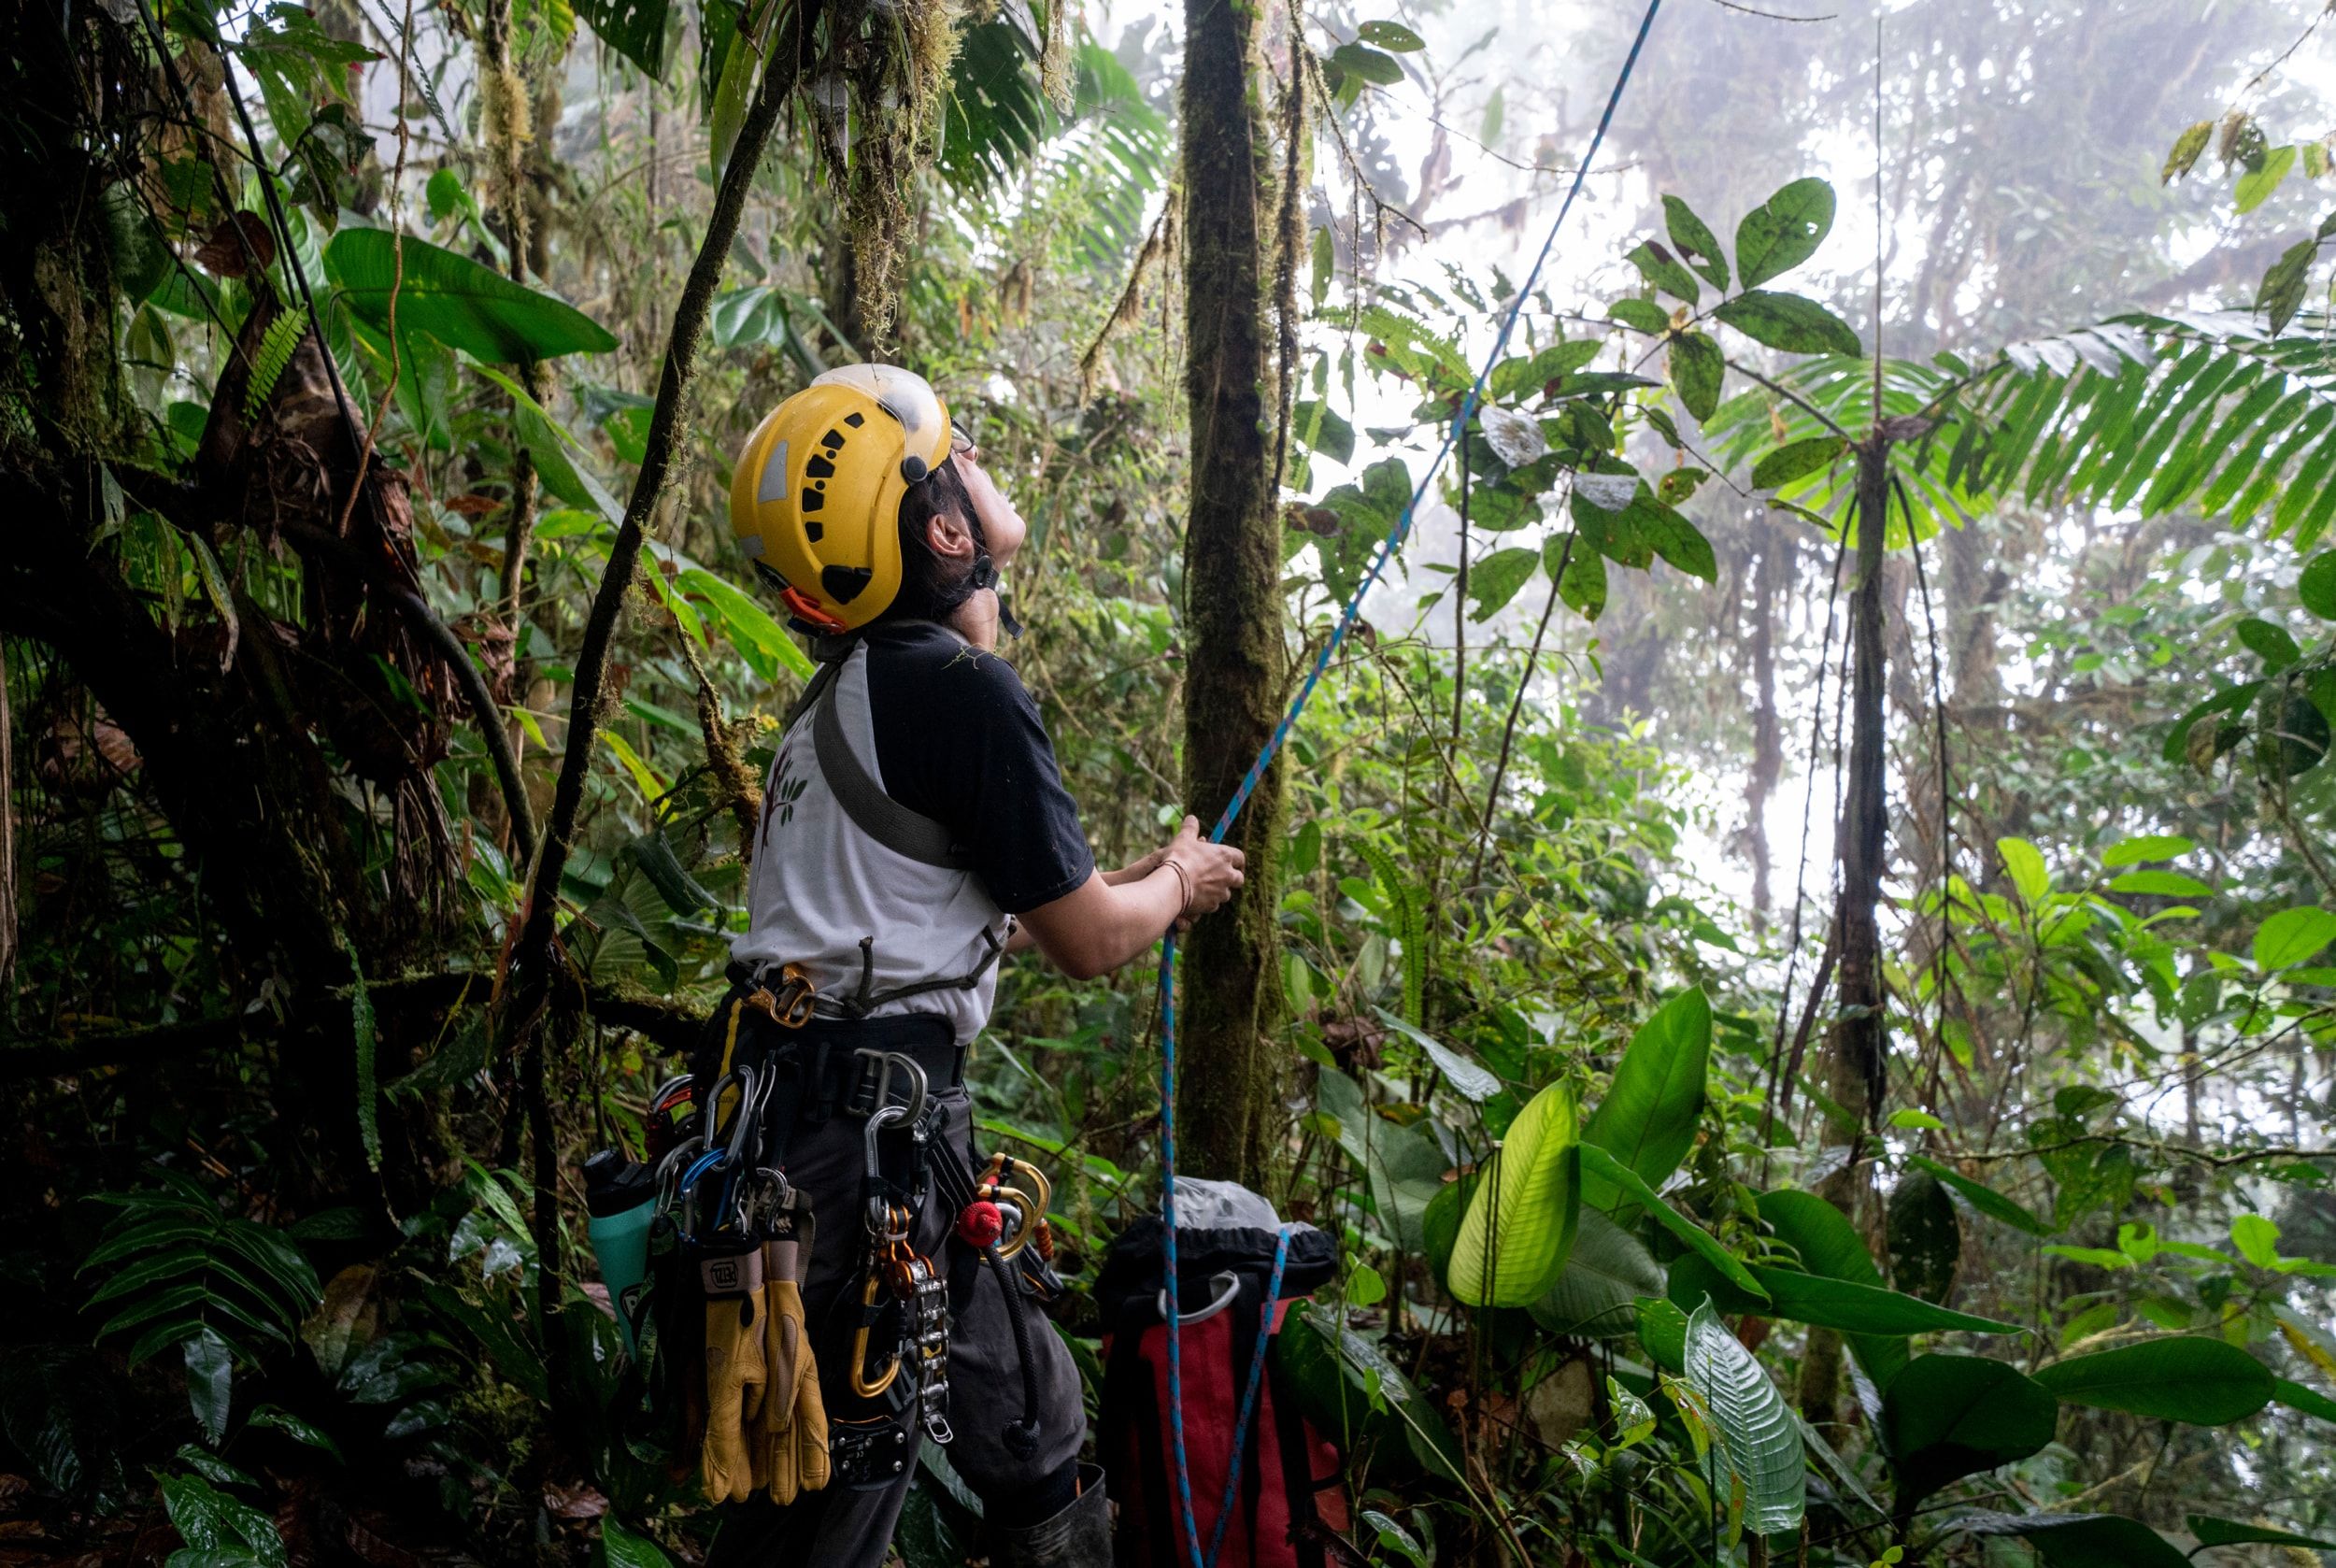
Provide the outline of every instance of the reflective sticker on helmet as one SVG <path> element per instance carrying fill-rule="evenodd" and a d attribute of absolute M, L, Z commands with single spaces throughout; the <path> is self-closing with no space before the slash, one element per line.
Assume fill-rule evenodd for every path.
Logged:
<path fill-rule="evenodd" d="M 762 472 L 757 493 L 758 502 L 766 503 L 785 501 L 788 492 L 788 463 L 790 443 L 783 438 L 773 444 Z"/>
<path fill-rule="evenodd" d="M 737 535 L 737 545 L 743 556 L 750 561 L 758 561 L 762 557 L 764 547 L 761 534 Z"/>

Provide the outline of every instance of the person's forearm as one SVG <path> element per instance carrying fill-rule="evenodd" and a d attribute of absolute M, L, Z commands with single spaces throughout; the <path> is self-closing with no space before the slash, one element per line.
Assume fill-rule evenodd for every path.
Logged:
<path fill-rule="evenodd" d="M 1178 919 L 1187 905 L 1186 879 L 1165 865 L 1133 880 L 1116 883 L 1100 872 L 1075 892 L 1030 913 L 1024 919 L 1039 949 L 1060 968 L 1074 978 L 1090 978 L 1108 972 L 1139 956 Z"/>

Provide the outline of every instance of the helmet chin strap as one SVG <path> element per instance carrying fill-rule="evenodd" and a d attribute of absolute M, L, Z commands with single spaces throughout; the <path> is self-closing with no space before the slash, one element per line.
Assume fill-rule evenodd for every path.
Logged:
<path fill-rule="evenodd" d="M 986 589 L 994 591 L 1000 579 L 1000 574 L 989 551 L 984 532 L 977 515 L 968 515 L 969 532 L 975 547 L 975 558 L 970 579 L 975 592 Z M 998 598 L 999 625 L 1010 637 L 1018 639 L 1025 629 L 1001 593 Z"/>

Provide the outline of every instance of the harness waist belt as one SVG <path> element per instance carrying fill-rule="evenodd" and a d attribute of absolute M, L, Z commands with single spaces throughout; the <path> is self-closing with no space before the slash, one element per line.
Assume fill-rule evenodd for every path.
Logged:
<path fill-rule="evenodd" d="M 956 1088 L 963 1082 L 965 1050 L 957 1044 L 952 1021 L 939 1013 L 903 1013 L 854 1019 L 815 1016 L 799 1028 L 785 1028 L 751 1006 L 739 1014 L 745 1036 L 737 1044 L 742 1059 L 748 1048 L 774 1062 L 791 1059 L 797 1064 L 805 1110 L 820 1119 L 836 1110 L 863 1115 L 874 1106 L 854 1105 L 855 1097 L 872 1089 L 870 1053 L 904 1056 L 924 1073 L 930 1091 Z M 730 969 L 734 997 L 751 991 L 762 981 L 748 965 L 734 962 Z"/>

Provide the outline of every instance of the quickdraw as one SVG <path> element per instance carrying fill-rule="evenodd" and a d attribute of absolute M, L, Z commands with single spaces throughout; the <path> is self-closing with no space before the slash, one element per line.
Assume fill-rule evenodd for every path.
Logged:
<path fill-rule="evenodd" d="M 930 1143 L 940 1107 L 929 1105 L 926 1075 L 906 1054 L 868 1052 L 876 1072 L 864 1133 L 865 1214 L 869 1263 L 862 1290 L 862 1321 L 853 1338 L 850 1386 L 858 1397 L 874 1400 L 889 1391 L 906 1367 L 912 1387 L 911 1396 L 928 1438 L 946 1447 L 955 1436 L 947 1417 L 948 1388 L 948 1316 L 945 1283 L 930 1259 L 916 1250 L 910 1239 L 913 1218 L 922 1207 L 930 1167 Z M 905 1191 L 885 1180 L 878 1148 L 882 1133 L 896 1126 L 907 1129 L 914 1149 Z M 887 1295 L 900 1321 L 899 1337 L 877 1369 L 869 1365 L 869 1342 L 876 1325 L 887 1315 Z M 905 1101 L 891 1098 L 896 1075 L 908 1086 Z"/>

